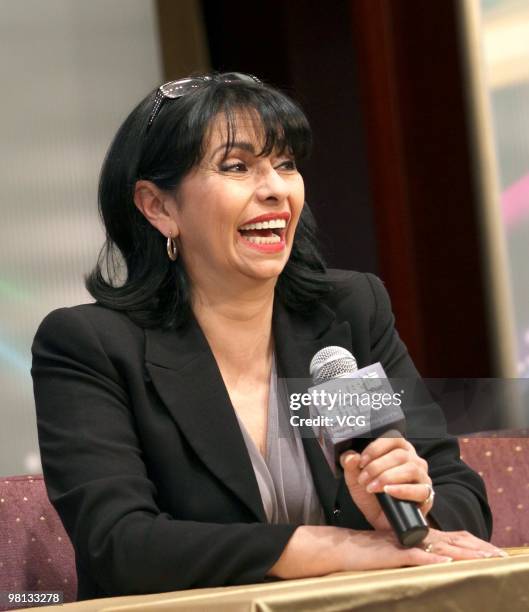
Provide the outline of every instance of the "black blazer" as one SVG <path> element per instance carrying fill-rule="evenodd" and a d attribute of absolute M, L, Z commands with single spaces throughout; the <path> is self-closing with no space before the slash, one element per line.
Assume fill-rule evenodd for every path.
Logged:
<path fill-rule="evenodd" d="M 142 330 L 124 314 L 93 304 L 55 310 L 45 318 L 34 339 L 32 369 L 43 470 L 50 498 L 62 520 L 76 551 L 80 599 L 265 581 L 267 571 L 278 558 L 297 525 L 267 525 L 252 465 L 221 375 L 205 337 L 195 320 L 179 331 Z M 315 352 L 326 345 L 342 345 L 355 355 L 360 367 L 380 360 L 391 378 L 417 375 L 410 358 L 395 330 L 389 300 L 382 283 L 375 276 L 351 272 L 330 271 L 336 290 L 308 317 L 287 311 L 277 299 L 274 305 L 273 330 L 279 374 L 290 378 L 308 378 L 308 365 Z M 427 459 L 437 495 L 431 515 L 444 530 L 466 529 L 483 538 L 491 537 L 491 517 L 482 480 L 460 460 L 457 441 L 447 438 L 416 443 L 417 452 Z M 366 530 L 370 526 L 353 503 L 343 482 L 334 478 L 315 439 L 304 439 L 304 446 L 328 524 Z"/>

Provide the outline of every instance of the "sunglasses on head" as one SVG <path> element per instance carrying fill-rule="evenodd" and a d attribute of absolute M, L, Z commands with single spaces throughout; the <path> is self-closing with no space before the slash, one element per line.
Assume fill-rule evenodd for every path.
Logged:
<path fill-rule="evenodd" d="M 228 83 L 241 81 L 262 84 L 256 76 L 235 72 L 209 76 L 201 76 L 182 79 L 168 82 L 160 86 L 156 94 L 152 111 L 148 121 L 147 130 L 152 125 L 163 103 L 167 99 L 176 99 L 181 97 L 212 82 L 219 82 Z"/>

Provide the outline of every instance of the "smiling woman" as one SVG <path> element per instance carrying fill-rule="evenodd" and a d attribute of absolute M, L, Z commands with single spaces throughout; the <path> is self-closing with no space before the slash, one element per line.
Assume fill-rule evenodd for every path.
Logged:
<path fill-rule="evenodd" d="M 289 258 L 304 200 L 303 180 L 296 167 L 294 153 L 283 143 L 281 149 L 263 152 L 265 136 L 259 118 L 250 114 L 236 113 L 233 129 L 233 142 L 229 141 L 225 115 L 220 114 L 213 118 L 206 137 L 206 145 L 202 160 L 182 180 L 173 192 L 165 193 L 151 181 L 141 180 L 136 183 L 135 204 L 151 224 L 164 236 L 170 236 L 176 240 L 184 268 L 193 288 L 198 289 L 217 284 L 219 275 L 238 293 L 250 288 L 254 279 L 268 280 L 274 286 Z"/>
<path fill-rule="evenodd" d="M 283 94 L 252 77 L 235 73 L 213 78 L 184 79 L 164 86 L 144 99 L 129 116 L 116 135 L 102 169 L 100 185 L 100 209 L 107 233 L 107 242 L 99 264 L 87 279 L 87 288 L 99 303 L 124 311 L 142 326 L 179 327 L 189 316 L 191 263 L 196 273 L 214 275 L 216 267 L 211 267 L 214 249 L 217 265 L 222 258 L 233 261 L 237 250 L 240 266 L 248 243 L 255 245 L 253 267 L 247 260 L 246 273 L 252 274 L 252 268 L 261 267 L 264 274 L 275 272 L 278 292 L 289 305 L 297 309 L 311 309 L 318 297 L 329 290 L 323 261 L 317 247 L 314 221 L 308 205 L 303 206 L 303 179 L 295 167 L 310 154 L 312 140 L 309 124 L 300 107 Z M 251 232 L 241 232 L 243 239 L 233 243 L 234 229 L 224 227 L 228 221 L 239 223 L 236 230 L 256 217 L 273 212 L 289 214 L 288 226 L 280 241 L 265 248 L 260 236 L 251 237 Z M 165 256 L 162 241 L 174 239 L 183 254 L 173 265 Z M 124 258 L 128 276 L 123 284 L 120 265 Z M 255 257 L 257 253 L 278 254 L 273 260 Z M 167 100 L 159 93 L 163 89 L 172 92 Z M 207 268 L 199 272 L 199 262 L 207 263 Z"/>
<path fill-rule="evenodd" d="M 306 378 L 312 356 L 323 347 L 337 344 L 354 353 L 359 367 L 380 361 L 389 377 L 419 376 L 395 330 L 389 300 L 381 282 L 373 275 L 327 269 L 316 246 L 314 221 L 304 200 L 304 184 L 297 165 L 310 151 L 311 132 L 303 112 L 286 95 L 250 76 L 235 73 L 191 78 L 165 84 L 145 98 L 122 124 L 105 158 L 100 181 L 100 209 L 107 233 L 106 247 L 86 284 L 97 303 L 55 310 L 41 323 L 33 345 L 33 375 L 41 456 L 47 490 L 75 547 L 80 599 L 321 575 L 334 571 L 396 567 L 501 554 L 483 539 L 490 537 L 491 519 L 481 478 L 460 461 L 458 443 L 452 438 L 414 442 L 392 438 L 373 440 L 361 455 L 342 454 L 343 473 L 336 480 L 315 437 L 301 437 L 298 427 L 282 426 L 289 411 L 283 379 Z M 415 502 L 432 525 L 424 548 L 401 548 L 374 496 L 389 486 L 393 496 Z"/>

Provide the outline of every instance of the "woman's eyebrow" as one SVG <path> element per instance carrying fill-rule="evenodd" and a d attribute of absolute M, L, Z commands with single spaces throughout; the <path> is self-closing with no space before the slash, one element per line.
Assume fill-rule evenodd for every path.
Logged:
<path fill-rule="evenodd" d="M 255 148 L 253 144 L 249 142 L 241 141 L 237 141 L 232 143 L 225 142 L 214 149 L 211 156 L 213 156 L 220 150 L 224 150 L 228 153 L 235 149 L 243 150 L 251 153 L 255 155 Z"/>

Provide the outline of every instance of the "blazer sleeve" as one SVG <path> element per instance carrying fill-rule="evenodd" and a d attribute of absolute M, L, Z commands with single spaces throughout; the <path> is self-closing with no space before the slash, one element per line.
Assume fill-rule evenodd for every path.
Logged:
<path fill-rule="evenodd" d="M 111 596 L 260 582 L 266 579 L 266 573 L 279 557 L 295 529 L 296 525 L 271 525 L 259 523 L 217 524 L 176 520 L 159 509 L 155 501 L 155 488 L 147 474 L 126 387 L 104 350 L 98 335 L 90 322 L 75 309 L 61 309 L 48 315 L 39 328 L 33 343 L 33 376 L 39 440 L 44 475 L 50 499 L 62 520 L 75 548 L 78 567 L 91 576 L 105 594 Z"/>
<path fill-rule="evenodd" d="M 420 439 L 411 439 L 419 455 L 429 462 L 429 474 L 432 480 L 436 495 L 430 515 L 441 529 L 446 531 L 466 530 L 483 539 L 489 540 L 492 532 L 492 516 L 487 500 L 486 490 L 482 478 L 460 459 L 460 450 L 457 438 L 445 433 L 442 438 Z M 381 280 L 372 274 L 365 275 L 371 287 L 374 303 L 373 315 L 371 323 L 371 362 L 381 361 L 388 378 L 412 378 L 418 381 L 420 377 L 404 345 L 394 327 L 394 320 L 388 295 Z M 431 411 L 426 418 L 437 419 L 441 413 L 439 407 L 430 403 Z"/>

